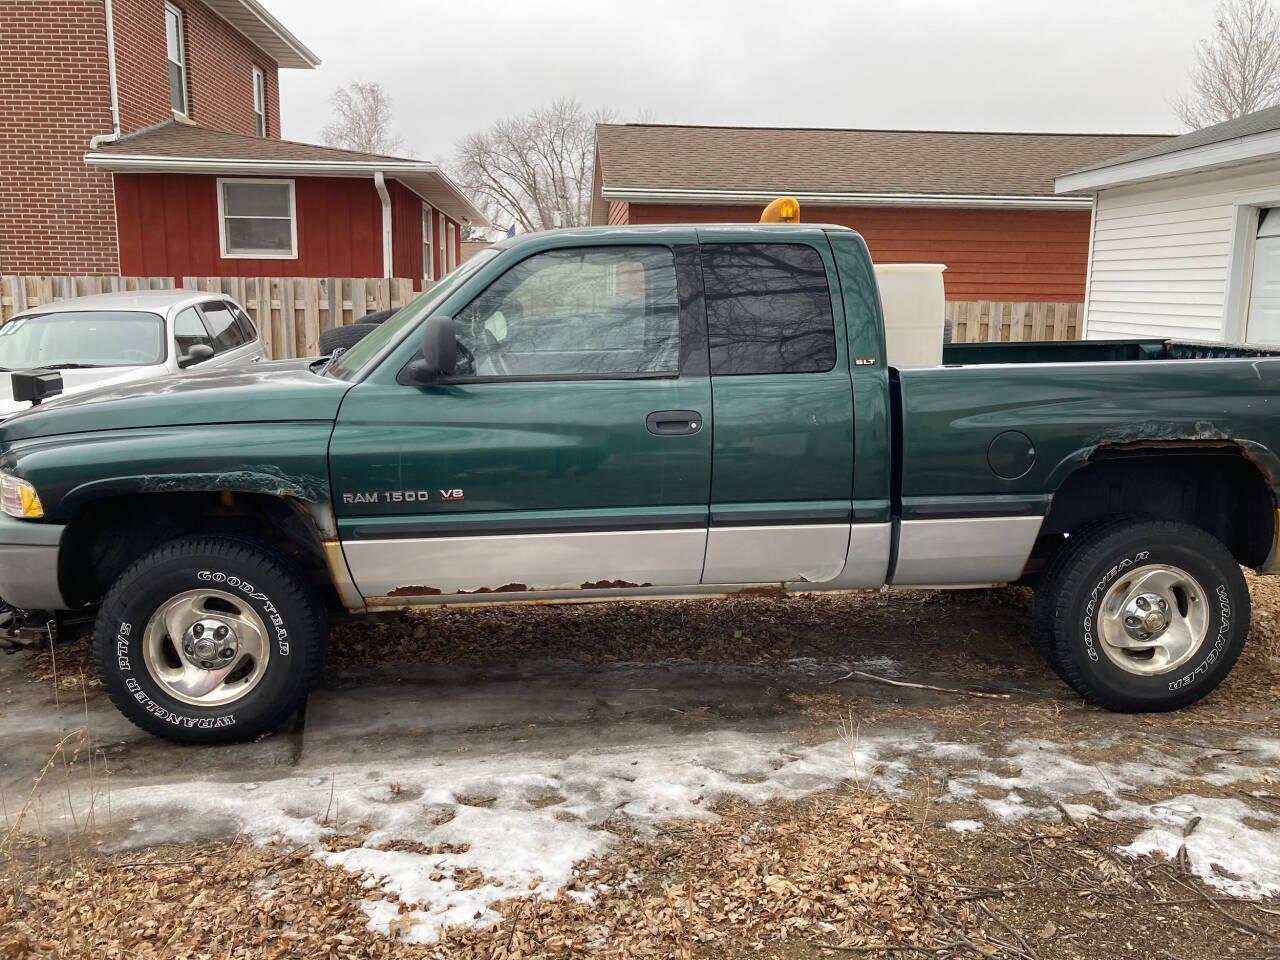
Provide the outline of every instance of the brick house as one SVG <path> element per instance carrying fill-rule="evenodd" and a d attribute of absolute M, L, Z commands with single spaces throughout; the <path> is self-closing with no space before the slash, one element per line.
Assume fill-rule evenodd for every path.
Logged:
<path fill-rule="evenodd" d="M 1087 194 L 1054 194 L 1055 175 L 1166 139 L 1159 136 L 995 133 L 601 124 L 597 126 L 592 223 L 740 222 L 757 220 L 762 205 L 781 194 L 799 197 L 802 221 L 850 225 L 864 235 L 874 259 L 881 263 L 927 262 L 947 264 L 944 281 L 948 301 L 980 301 L 1077 303 L 1083 301 L 1090 235 L 1091 197 Z"/>
<path fill-rule="evenodd" d="M 281 141 L 278 70 L 315 68 L 319 59 L 256 0 L 0 0 L 0 255 L 0 274 L 116 274 L 146 276 L 411 276 L 416 286 L 439 277 L 459 260 L 462 225 L 484 219 L 434 164 Z"/>

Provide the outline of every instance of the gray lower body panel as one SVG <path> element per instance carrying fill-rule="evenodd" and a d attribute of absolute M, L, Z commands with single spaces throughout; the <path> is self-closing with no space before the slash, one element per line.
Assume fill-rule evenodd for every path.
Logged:
<path fill-rule="evenodd" d="M 903 586 L 949 586 L 1005 583 L 1020 578 L 1043 521 L 1043 517 L 996 517 L 901 521 L 897 561 L 891 583 Z"/>
<path fill-rule="evenodd" d="M 818 524 L 771 526 L 714 527 L 709 532 L 702 582 L 707 584 L 744 583 L 778 583 L 794 581 L 819 583 L 835 579 L 844 566 L 849 544 L 849 523 L 828 525 Z"/>
<path fill-rule="evenodd" d="M 610 589 L 697 584 L 702 570 L 707 536 L 705 528 L 660 530 L 345 541 L 342 545 L 353 580 L 365 598 L 374 603 L 377 598 L 472 594 L 550 592 L 594 589 L 605 593 Z"/>
<path fill-rule="evenodd" d="M 58 525 L 19 520 L 0 515 L 0 598 L 18 608 L 28 610 L 49 610 L 66 609 L 67 605 L 61 594 L 58 579 L 59 544 L 65 527 Z"/>

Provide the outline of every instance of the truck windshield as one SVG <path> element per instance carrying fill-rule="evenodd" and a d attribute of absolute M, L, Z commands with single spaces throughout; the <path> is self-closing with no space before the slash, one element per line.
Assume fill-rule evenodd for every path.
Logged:
<path fill-rule="evenodd" d="M 427 315 L 455 289 L 484 265 L 498 255 L 498 250 L 489 248 L 479 252 L 451 272 L 447 276 L 400 309 L 354 346 L 338 355 L 324 371 L 326 375 L 345 380 L 353 379 L 370 362 L 381 355 L 385 346 L 397 342 L 406 327 Z"/>
<path fill-rule="evenodd" d="M 143 366 L 164 362 L 164 319 L 155 313 L 131 311 L 70 311 L 19 316 L 0 326 L 0 369 L 15 370 L 43 367 L 66 368 L 90 367 Z"/>

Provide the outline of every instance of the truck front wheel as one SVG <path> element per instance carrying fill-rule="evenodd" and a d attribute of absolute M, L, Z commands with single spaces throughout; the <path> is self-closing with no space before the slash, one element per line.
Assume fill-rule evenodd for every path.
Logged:
<path fill-rule="evenodd" d="M 179 742 L 210 743 L 247 739 L 272 729 L 302 704 L 323 663 L 325 627 L 323 611 L 302 574 L 290 561 L 253 542 L 223 537 L 194 537 L 164 544 L 126 569 L 104 597 L 94 630 L 94 653 L 101 682 L 114 703 L 133 723 L 153 734 Z"/>
<path fill-rule="evenodd" d="M 1118 712 L 1168 711 L 1194 702 L 1211 692 L 1227 675 L 1242 651 L 1249 628 L 1250 598 L 1240 567 L 1222 543 L 1199 528 L 1187 523 L 1129 518 L 1070 536 L 1039 588 L 1036 599 L 1037 642 L 1063 680 L 1088 701 Z"/>

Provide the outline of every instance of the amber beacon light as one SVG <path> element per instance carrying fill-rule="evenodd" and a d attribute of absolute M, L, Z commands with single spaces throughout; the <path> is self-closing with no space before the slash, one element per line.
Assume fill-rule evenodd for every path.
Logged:
<path fill-rule="evenodd" d="M 760 223 L 799 223 L 799 201 L 793 197 L 779 197 L 768 204 L 764 209 L 760 217 Z"/>

